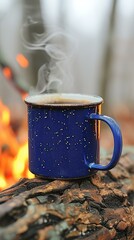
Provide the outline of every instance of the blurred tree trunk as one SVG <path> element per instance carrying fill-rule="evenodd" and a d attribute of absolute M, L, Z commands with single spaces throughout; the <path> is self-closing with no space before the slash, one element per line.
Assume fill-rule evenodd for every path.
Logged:
<path fill-rule="evenodd" d="M 26 1 L 28 0 L 23 0 L 23 19 L 24 23 L 27 23 L 26 36 L 23 36 L 27 38 L 30 44 L 31 43 L 32 43 L 34 39 L 33 38 L 33 33 L 36 33 L 41 34 L 45 32 L 45 27 L 42 18 L 41 5 L 40 0 L 32 0 Z M 38 71 L 41 66 L 46 62 L 49 60 L 48 56 L 45 52 L 45 51 L 36 50 L 34 51 L 29 51 L 28 53 L 28 57 L 30 60 L 30 82 L 32 86 L 36 86 L 37 82 Z M 32 19 L 31 20 L 31 25 L 29 21 L 28 23 L 28 18 Z M 33 20 L 33 24 L 32 22 Z"/>
<path fill-rule="evenodd" d="M 68 16 L 66 16 L 68 8 L 67 10 L 67 2 L 62 0 L 59 0 L 59 17 L 58 24 L 61 28 L 65 30 L 67 26 L 66 17 Z"/>
<path fill-rule="evenodd" d="M 108 87 L 110 80 L 110 72 L 111 66 L 113 59 L 112 52 L 113 54 L 113 36 L 116 23 L 116 18 L 117 2 L 118 1 L 114 0 L 111 3 L 111 11 L 110 16 L 108 29 L 106 39 L 106 44 L 104 52 L 103 62 L 102 67 L 102 73 L 100 79 L 100 95 L 105 99 L 105 103 L 103 108 L 104 112 L 107 111 L 107 93 Z"/>

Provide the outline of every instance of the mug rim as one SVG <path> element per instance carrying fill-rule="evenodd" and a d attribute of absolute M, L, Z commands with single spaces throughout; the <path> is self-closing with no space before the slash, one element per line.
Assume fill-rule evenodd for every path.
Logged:
<path fill-rule="evenodd" d="M 94 106 L 99 105 L 103 103 L 103 98 L 99 96 L 95 95 L 91 95 L 75 93 L 46 93 L 46 94 L 28 95 L 24 100 L 24 102 L 28 105 L 35 107 L 44 108 L 44 107 L 53 108 L 62 108 L 67 107 L 72 108 L 77 107 L 75 108 Z M 62 103 L 60 104 L 57 102 L 54 103 L 54 99 L 56 101 L 64 100 L 63 99 L 67 102 L 66 103 Z M 74 101 L 72 100 L 76 101 L 73 103 L 71 102 L 70 104 L 69 100 Z M 47 101 L 44 103 L 45 99 Z M 39 101 L 39 103 L 36 102 Z M 67 101 L 68 99 L 68 103 Z"/>

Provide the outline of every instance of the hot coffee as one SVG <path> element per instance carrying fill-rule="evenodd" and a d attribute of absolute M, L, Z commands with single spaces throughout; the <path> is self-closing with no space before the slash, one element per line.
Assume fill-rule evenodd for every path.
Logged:
<path fill-rule="evenodd" d="M 96 103 L 97 100 L 97 103 L 101 103 L 102 101 L 102 99 L 100 97 L 98 100 L 96 96 L 89 96 L 77 94 L 44 94 L 45 95 L 40 95 L 30 96 L 26 98 L 26 102 L 29 102 L 35 105 L 46 106 L 44 105 L 59 106 L 76 106 L 91 105 Z"/>
<path fill-rule="evenodd" d="M 56 99 L 53 101 L 48 102 L 44 101 L 40 101 L 35 103 L 38 105 L 74 105 L 72 106 L 77 105 L 84 105 L 87 104 L 85 105 L 91 104 L 91 102 L 84 100 L 86 101 L 82 100 L 84 101 L 77 100 L 67 99 L 69 100 L 65 99 L 57 100 Z"/>

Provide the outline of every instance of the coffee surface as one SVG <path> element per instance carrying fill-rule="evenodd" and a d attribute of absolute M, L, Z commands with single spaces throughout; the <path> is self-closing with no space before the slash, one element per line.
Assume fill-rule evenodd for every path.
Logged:
<path fill-rule="evenodd" d="M 45 104 L 52 105 L 78 105 L 91 104 L 91 101 L 87 100 L 78 100 L 74 99 L 76 100 L 72 99 L 56 99 L 47 101 L 47 99 L 44 100 L 35 102 L 37 103 L 35 104 L 42 105 L 47 105 Z"/>
<path fill-rule="evenodd" d="M 25 102 L 28 104 L 30 104 L 44 106 L 80 106 L 84 106 L 100 104 L 104 101 L 103 100 L 101 97 L 97 96 L 77 94 L 73 93 L 75 94 L 63 93 L 59 94 L 54 93 L 52 94 L 44 94 L 29 96 L 26 97 Z"/>

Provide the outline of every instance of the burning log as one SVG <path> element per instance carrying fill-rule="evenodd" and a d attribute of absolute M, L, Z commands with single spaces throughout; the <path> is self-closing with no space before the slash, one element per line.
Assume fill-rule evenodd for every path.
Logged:
<path fill-rule="evenodd" d="M 118 165 L 113 169 L 105 173 L 104 172 L 100 172 L 88 179 L 71 181 L 49 180 L 36 178 L 32 179 L 23 178 L 10 188 L 5 190 L 0 193 L 0 240 L 19 240 L 34 239 L 42 240 L 46 239 L 51 240 L 56 239 L 58 240 L 63 239 L 70 240 L 75 239 L 94 240 L 127 239 L 132 240 L 134 235 L 134 154 L 130 153 L 124 153 Z M 108 156 L 104 161 L 108 161 Z"/>

